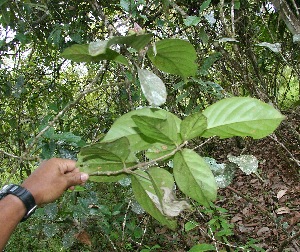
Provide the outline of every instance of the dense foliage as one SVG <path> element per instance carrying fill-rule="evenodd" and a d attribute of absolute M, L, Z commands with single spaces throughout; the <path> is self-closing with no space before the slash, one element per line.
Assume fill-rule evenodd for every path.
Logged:
<path fill-rule="evenodd" d="M 150 203 L 137 199 L 148 196 L 142 193 L 149 180 L 155 181 L 154 177 L 168 177 L 175 163 L 204 162 L 196 152 L 205 140 L 214 135 L 225 137 L 237 136 L 259 138 L 272 133 L 283 118 L 277 110 L 282 112 L 293 111 L 299 106 L 299 50 L 297 17 L 291 25 L 282 10 L 288 10 L 290 16 L 299 17 L 299 7 L 293 0 L 284 2 L 284 8 L 278 8 L 278 1 L 215 1 L 164 1 L 125 0 L 117 1 L 36 1 L 32 0 L 20 1 L 1 0 L 0 4 L 1 12 L 0 20 L 1 24 L 0 135 L 0 186 L 10 181 L 18 182 L 30 174 L 40 160 L 55 156 L 76 159 L 79 152 L 79 163 L 84 168 L 87 163 L 97 159 L 113 161 L 117 159 L 134 167 L 138 159 L 148 165 L 147 160 L 163 161 L 169 165 L 167 170 L 153 170 L 147 174 L 140 171 L 132 175 L 133 190 L 120 184 L 129 184 L 121 173 L 113 179 L 106 178 L 102 181 L 115 181 L 109 184 L 89 183 L 86 188 L 78 188 L 76 192 L 65 195 L 63 199 L 38 211 L 32 222 L 25 223 L 20 232 L 31 231 L 21 245 L 29 251 L 50 246 L 55 251 L 63 247 L 67 250 L 79 241 L 85 245 L 87 250 L 141 250 L 148 251 L 159 249 L 159 234 L 154 245 L 149 239 L 155 232 L 156 222 L 152 219 L 143 219 L 128 209 L 135 208 L 135 212 L 142 213 L 132 194 L 145 209 Z M 230 244 L 227 238 L 231 235 L 231 228 L 222 209 L 195 196 L 186 187 L 187 182 L 180 182 L 180 176 L 174 166 L 174 177 L 181 191 L 175 191 L 181 198 L 185 194 L 192 198 L 192 212 L 198 211 L 210 217 L 209 236 L 214 247 Z M 128 132 L 119 129 L 122 125 L 136 128 L 149 139 L 139 139 L 139 145 L 127 155 L 122 151 L 128 143 Z M 159 117 L 137 108 L 149 105 L 162 107 Z M 161 157 L 154 151 L 139 153 L 149 148 L 150 144 L 168 157 L 163 160 L 155 160 Z M 286 120 L 283 124 L 300 140 L 297 128 Z M 185 221 L 185 233 L 177 232 L 178 236 L 184 235 L 195 227 L 192 222 Z M 158 187 L 151 193 L 158 195 L 160 203 L 166 192 Z M 173 220 L 158 217 L 159 221 L 174 229 Z M 219 103 L 217 109 L 210 105 L 220 100 L 236 101 L 230 105 Z M 209 200 L 215 199 L 215 186 L 207 191 Z M 211 245 L 203 242 L 203 247 L 190 251 L 203 251 L 211 249 Z M 107 172 L 121 170 L 119 165 L 103 168 Z M 254 104 L 263 107 L 259 112 L 245 108 Z M 251 96 L 270 105 L 249 98 L 233 98 L 222 100 L 234 96 Z M 163 215 L 157 208 L 149 212 L 156 216 Z M 218 243 L 214 243 L 214 233 L 220 232 Z M 223 116 L 221 122 L 212 119 L 215 115 Z M 92 180 L 102 182 L 101 176 L 95 176 Z M 171 191 L 174 182 L 172 177 L 168 186 Z M 152 229 L 141 229 L 149 222 Z M 11 242 L 11 247 L 18 243 L 14 237 Z M 189 143 L 184 150 L 182 145 L 187 139 Z M 255 242 L 249 241 L 248 245 L 240 244 L 246 248 Z M 230 114 L 232 106 L 239 110 Z M 95 150 L 103 156 L 91 155 Z M 156 142 L 166 144 L 166 148 L 159 146 Z M 92 167 L 92 173 L 98 167 L 98 163 Z M 185 250 L 192 248 L 186 244 Z M 254 102 L 245 105 L 244 101 Z M 194 169 L 193 164 L 186 166 Z"/>

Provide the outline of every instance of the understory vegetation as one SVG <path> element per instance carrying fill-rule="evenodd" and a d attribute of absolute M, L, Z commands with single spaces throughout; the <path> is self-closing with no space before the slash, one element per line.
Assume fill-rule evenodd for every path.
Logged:
<path fill-rule="evenodd" d="M 0 41 L 0 186 L 10 183 L 19 183 L 30 174 L 42 160 L 57 157 L 74 159 L 81 170 L 90 173 L 90 182 L 65 193 L 59 200 L 38 209 L 32 217 L 19 225 L 4 251 L 176 251 L 181 252 L 220 251 L 300 251 L 300 127 L 299 93 L 300 85 L 300 7 L 297 1 L 207 0 L 203 1 L 137 0 L 100 1 L 96 0 L 44 1 L 33 0 L 19 1 L 1 0 L 0 5 L 1 36 Z"/>

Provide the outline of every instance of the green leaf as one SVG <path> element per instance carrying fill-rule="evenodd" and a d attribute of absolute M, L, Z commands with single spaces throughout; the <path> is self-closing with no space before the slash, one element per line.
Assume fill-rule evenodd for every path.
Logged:
<path fill-rule="evenodd" d="M 209 39 L 208 34 L 206 32 L 204 27 L 201 27 L 199 33 L 199 37 L 205 45 L 206 44 L 207 44 Z"/>
<path fill-rule="evenodd" d="M 195 16 L 188 16 L 183 20 L 185 25 L 188 26 L 195 26 L 199 23 L 201 19 L 199 17 Z"/>
<path fill-rule="evenodd" d="M 79 136 L 77 136 L 70 132 L 64 132 L 60 134 L 54 134 L 50 137 L 48 138 L 55 140 L 59 140 L 71 143 L 77 143 L 81 141 L 81 137 Z"/>
<path fill-rule="evenodd" d="M 200 13 L 204 10 L 208 8 L 211 2 L 211 0 L 207 0 L 203 2 L 200 7 L 199 12 Z"/>
<path fill-rule="evenodd" d="M 115 161 L 125 162 L 125 161 L 128 157 L 130 153 L 129 142 L 127 138 L 126 137 L 122 137 L 114 141 L 108 142 L 102 142 L 93 144 L 82 148 L 79 154 L 79 157 L 83 159 L 81 160 L 84 162 L 94 158 L 99 158 L 104 160 Z"/>
<path fill-rule="evenodd" d="M 7 2 L 9 1 L 7 0 L 0 0 L 0 7 Z"/>
<path fill-rule="evenodd" d="M 181 123 L 181 125 L 180 129 L 181 135 L 184 141 L 189 140 L 196 137 L 201 136 L 202 133 L 206 130 L 207 126 L 207 120 L 205 116 L 201 113 L 200 112 L 190 115 L 184 119 Z"/>
<path fill-rule="evenodd" d="M 80 168 L 80 170 L 85 172 L 91 175 L 90 178 L 91 181 L 100 182 L 116 182 L 126 177 L 126 174 L 92 176 L 93 173 L 98 172 L 111 172 L 120 171 L 124 169 L 124 167 L 128 167 L 132 166 L 136 164 L 136 159 L 133 153 L 130 152 L 129 143 L 128 139 L 124 137 L 114 141 L 108 142 L 102 142 L 98 143 L 82 148 L 78 156 L 78 160 L 76 166 Z"/>
<path fill-rule="evenodd" d="M 200 74 L 204 75 L 204 76 L 208 74 L 209 67 L 210 69 L 212 66 L 222 55 L 220 52 L 215 52 L 213 53 L 206 58 L 203 62 L 200 69 Z"/>
<path fill-rule="evenodd" d="M 135 197 L 138 202 L 148 213 L 162 224 L 173 230 L 175 230 L 177 225 L 175 220 L 170 219 L 163 214 L 162 213 L 158 208 L 154 201 L 152 200 L 155 200 L 159 202 L 158 196 L 157 195 L 153 187 L 153 185 L 149 176 L 147 173 L 140 170 L 136 170 L 134 175 L 131 176 L 132 183 L 132 187 Z"/>
<path fill-rule="evenodd" d="M 165 158 L 161 160 L 164 161 L 172 158 L 174 156 L 170 156 L 170 153 L 174 151 L 176 148 L 177 147 L 173 145 L 169 145 L 160 143 L 155 143 L 146 151 L 145 156 L 149 159 L 155 159 L 160 158 L 164 156 L 165 156 Z"/>
<path fill-rule="evenodd" d="M 115 44 L 125 44 L 133 48 L 138 51 L 139 51 L 145 47 L 150 41 L 153 35 L 151 34 L 141 34 L 143 35 L 133 34 L 135 35 L 127 36 L 119 36 L 113 37 L 109 40 L 108 45 L 109 46 Z"/>
<path fill-rule="evenodd" d="M 61 56 L 67 59 L 71 60 L 75 62 L 98 62 L 102 60 L 111 60 L 121 64 L 128 65 L 128 62 L 126 58 L 115 51 L 108 48 L 106 49 L 105 53 L 94 57 L 89 54 L 89 45 L 85 44 L 81 45 L 77 44 L 75 44 L 70 47 L 66 48 L 62 53 Z"/>
<path fill-rule="evenodd" d="M 162 119 L 153 117 L 143 116 L 133 115 L 132 118 L 141 133 L 146 136 L 146 140 L 150 142 L 158 142 L 168 144 L 175 144 L 180 142 L 180 139 L 178 139 L 178 133 L 176 125 L 172 123 L 171 123 L 165 119 Z"/>
<path fill-rule="evenodd" d="M 174 157 L 174 175 L 176 183 L 181 191 L 188 196 L 203 205 L 209 208 L 209 201 L 215 201 L 217 194 L 217 187 L 215 179 L 207 163 L 197 153 L 192 150 L 188 149 L 184 149 L 181 151 L 176 153 Z"/>
<path fill-rule="evenodd" d="M 234 136 L 249 136 L 255 139 L 262 138 L 272 133 L 278 126 L 285 117 L 281 113 L 271 106 L 256 99 L 247 97 L 235 97 L 224 99 L 206 108 L 203 113 L 207 118 L 207 129 L 202 136 L 205 137 L 218 136 L 222 138 L 228 138 Z"/>
<path fill-rule="evenodd" d="M 138 67 L 138 74 L 142 90 L 142 91 L 150 105 L 159 106 L 165 103 L 166 102 L 167 94 L 165 85 L 161 79 L 151 71 L 144 69 L 139 69 Z"/>
<path fill-rule="evenodd" d="M 188 232 L 191 230 L 192 230 L 198 226 L 199 226 L 199 223 L 191 221 L 187 221 L 189 222 L 185 223 L 184 228 L 185 231 Z"/>
<path fill-rule="evenodd" d="M 141 116 L 146 116 L 166 120 L 170 126 L 175 128 L 171 132 L 179 132 L 181 120 L 173 114 L 162 109 L 154 108 L 142 108 L 144 109 L 139 109 L 130 112 L 122 116 L 116 120 L 104 138 L 104 141 L 111 141 L 124 136 L 128 138 L 130 144 L 130 148 L 132 152 L 143 151 L 141 150 L 146 150 L 152 146 L 154 142 L 147 142 L 143 137 L 143 136 L 139 130 L 137 130 L 137 126 L 133 120 L 132 116 L 136 115 Z M 172 135 L 171 139 L 177 136 Z"/>
<path fill-rule="evenodd" d="M 214 251 L 216 250 L 214 246 L 210 244 L 206 244 L 206 243 L 204 244 L 198 244 L 192 247 L 188 252 L 201 252 L 210 251 Z"/>
<path fill-rule="evenodd" d="M 174 187 L 174 179 L 171 173 L 170 173 L 164 169 L 156 167 L 148 169 L 148 174 L 153 186 L 155 192 L 158 198 L 154 199 L 156 205 L 161 212 L 165 215 L 170 217 L 174 217 L 179 215 L 183 211 L 190 208 L 190 205 L 184 200 L 177 200 L 173 191 Z"/>
<path fill-rule="evenodd" d="M 88 50 L 90 55 L 92 56 L 96 56 L 100 54 L 105 54 L 107 48 L 108 40 L 103 41 L 99 40 L 98 41 L 92 42 L 89 43 L 89 45 Z"/>
<path fill-rule="evenodd" d="M 195 62 L 197 57 L 196 52 L 193 46 L 188 42 L 183 40 L 177 39 L 165 39 L 155 43 L 152 47 L 150 47 L 147 54 L 149 58 L 156 67 L 161 70 L 165 72 L 173 74 L 177 74 L 181 76 L 185 79 L 190 76 L 194 76 L 196 74 L 197 66 Z"/>

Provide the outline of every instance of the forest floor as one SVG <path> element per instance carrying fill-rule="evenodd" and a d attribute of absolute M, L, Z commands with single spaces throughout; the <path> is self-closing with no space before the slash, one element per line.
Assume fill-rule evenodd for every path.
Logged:
<path fill-rule="evenodd" d="M 300 252 L 300 168 L 296 161 L 300 159 L 300 142 L 299 138 L 300 128 L 300 111 L 288 115 L 286 120 L 292 128 L 283 123 L 276 131 L 276 135 L 269 136 L 260 140 L 234 138 L 223 140 L 215 139 L 207 145 L 208 151 L 218 163 L 226 162 L 228 153 L 237 156 L 244 154 L 253 155 L 259 160 L 258 175 L 253 174 L 247 175 L 240 170 L 236 172 L 233 180 L 229 187 L 218 190 L 219 197 L 215 203 L 217 207 L 226 209 L 226 219 L 232 226 L 233 234 L 219 238 L 209 237 L 207 223 L 209 219 L 208 215 L 190 216 L 192 220 L 196 220 L 200 227 L 197 231 L 184 233 L 179 237 L 180 241 L 175 250 L 158 250 L 162 251 L 173 251 L 184 252 L 197 243 L 215 244 L 221 251 L 235 251 Z M 161 247 L 170 246 L 170 240 L 174 239 L 164 229 L 157 228 L 157 233 L 163 234 L 168 241 Z M 254 240 L 258 248 L 238 248 Z M 184 224 L 189 216 L 182 219 L 182 229 L 184 229 Z"/>
<path fill-rule="evenodd" d="M 234 238 L 241 244 L 246 243 L 250 238 L 258 240 L 259 247 L 271 252 L 281 251 L 300 252 L 300 170 L 299 163 L 293 159 L 300 160 L 300 142 L 299 138 L 300 128 L 300 117 L 299 113 L 294 113 L 287 116 L 287 122 L 292 126 L 293 131 L 285 124 L 281 125 L 276 132 L 276 136 L 270 136 L 260 140 L 245 140 L 241 143 L 235 139 L 225 140 L 220 140 L 221 142 L 212 154 L 216 160 L 225 162 L 229 150 L 232 155 L 237 156 L 241 154 L 245 154 L 254 155 L 259 161 L 259 166 L 258 171 L 260 178 L 254 174 L 247 175 L 241 171 L 236 172 L 236 175 L 231 185 L 225 189 L 219 190 L 219 195 L 224 196 L 215 204 L 228 210 L 230 222 L 234 224 Z"/>

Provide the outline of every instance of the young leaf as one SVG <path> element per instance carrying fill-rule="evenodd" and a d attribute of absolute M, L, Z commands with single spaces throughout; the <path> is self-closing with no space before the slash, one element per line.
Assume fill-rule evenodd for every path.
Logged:
<path fill-rule="evenodd" d="M 165 103 L 166 102 L 167 94 L 165 85 L 161 79 L 156 75 L 152 72 L 144 69 L 139 69 L 138 67 L 138 74 L 143 94 L 144 94 L 150 105 L 159 106 Z"/>
<path fill-rule="evenodd" d="M 149 142 L 158 142 L 168 144 L 174 144 L 178 142 L 178 134 L 176 126 L 177 125 L 171 124 L 165 119 L 162 119 L 158 118 L 145 116 L 133 115 L 132 118 L 141 133 L 146 137 L 145 139 Z"/>
<path fill-rule="evenodd" d="M 205 137 L 218 136 L 222 138 L 228 138 L 234 136 L 250 136 L 255 139 L 262 138 L 272 133 L 278 126 L 285 117 L 281 113 L 271 106 L 256 99 L 247 97 L 235 97 L 224 99 L 206 108 L 203 113 L 207 118 L 207 129 L 202 136 Z"/>
<path fill-rule="evenodd" d="M 181 123 L 180 129 L 181 135 L 184 141 L 187 140 L 189 140 L 196 137 L 201 136 L 202 133 L 206 130 L 207 126 L 207 120 L 205 116 L 201 113 L 200 112 L 190 115 L 184 119 Z"/>
<path fill-rule="evenodd" d="M 104 138 L 104 141 L 112 141 L 123 136 L 127 137 L 130 143 L 130 148 L 132 152 L 146 150 L 154 144 L 148 142 L 142 137 L 141 132 L 137 130 L 137 126 L 132 118 L 132 116 L 136 115 L 141 116 L 145 116 L 162 119 L 167 121 L 170 126 L 171 124 L 174 129 L 172 132 L 177 132 L 175 136 L 171 137 L 177 137 L 180 127 L 181 120 L 173 114 L 164 110 L 156 108 L 142 108 L 144 109 L 139 109 L 130 112 L 122 116 L 116 120 Z"/>
<path fill-rule="evenodd" d="M 92 176 L 93 173 L 98 172 L 111 172 L 120 171 L 126 167 L 132 166 L 136 163 L 136 159 L 134 155 L 130 152 L 129 143 L 128 139 L 124 137 L 111 142 L 102 142 L 88 146 L 82 148 L 78 156 L 78 160 L 76 166 L 80 168 L 80 170 L 85 172 L 91 174 L 90 179 L 91 181 L 100 182 L 114 182 L 118 181 L 126 176 L 126 174 L 110 175 Z"/>
<path fill-rule="evenodd" d="M 88 44 L 78 45 L 80 44 L 75 44 L 70 47 L 66 48 L 62 53 L 61 56 L 67 59 L 71 60 L 75 62 L 98 62 L 102 60 L 111 60 L 121 64 L 128 65 L 128 62 L 126 58 L 115 51 L 108 48 L 106 49 L 105 53 L 97 55 L 98 56 L 93 57 L 93 56 L 89 54 L 89 46 Z"/>
<path fill-rule="evenodd" d="M 131 176 L 132 183 L 132 187 L 135 197 L 138 202 L 148 213 L 162 224 L 173 230 L 175 230 L 177 225 L 175 220 L 172 220 L 165 216 L 158 207 L 159 203 L 159 200 L 157 195 L 153 187 L 151 180 L 146 172 L 140 171 L 142 170 L 137 170 L 134 175 Z"/>
<path fill-rule="evenodd" d="M 215 179 L 207 163 L 197 153 L 192 150 L 188 149 L 184 149 L 181 151 L 176 153 L 174 157 L 174 175 L 176 183 L 181 191 L 188 196 L 203 205 L 209 208 L 209 201 L 215 201 L 217 194 L 217 187 Z"/>
<path fill-rule="evenodd" d="M 175 39 L 165 39 L 155 43 L 155 45 L 149 48 L 147 55 L 154 65 L 159 69 L 165 72 L 173 74 L 177 74 L 181 76 L 185 79 L 190 76 L 194 76 L 196 74 L 197 66 L 195 62 L 197 57 L 196 52 L 193 46 L 188 42 L 183 40 Z"/>

